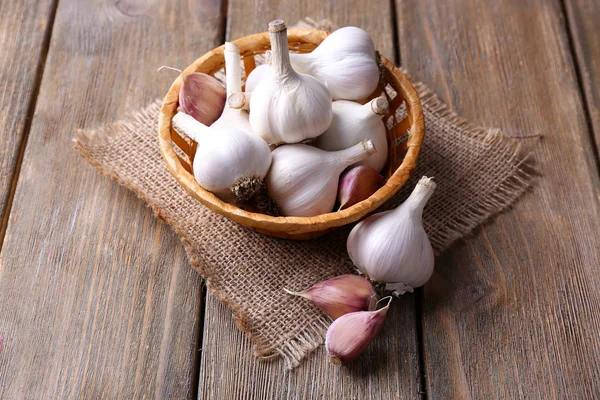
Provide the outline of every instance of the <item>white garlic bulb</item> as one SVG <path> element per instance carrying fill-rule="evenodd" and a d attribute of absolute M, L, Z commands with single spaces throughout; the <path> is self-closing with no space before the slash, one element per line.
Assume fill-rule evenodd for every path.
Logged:
<path fill-rule="evenodd" d="M 388 147 L 385 125 L 381 119 L 388 110 L 388 103 L 385 97 L 379 97 L 364 105 L 352 101 L 342 100 L 334 101 L 332 106 L 334 115 L 330 127 L 316 139 L 315 146 L 324 150 L 333 151 L 347 148 L 363 140 L 369 139 L 373 141 L 378 152 L 359 162 L 355 165 L 363 165 L 380 172 L 387 161 Z"/>
<path fill-rule="evenodd" d="M 253 92 L 256 87 L 257 87 L 259 83 L 268 72 L 270 68 L 270 64 L 262 64 L 264 65 L 257 66 L 249 75 L 246 80 L 246 84 L 245 89 L 246 92 Z"/>
<path fill-rule="evenodd" d="M 307 54 L 290 54 L 290 62 L 296 71 L 314 76 L 327 84 L 334 99 L 358 100 L 366 98 L 374 92 L 378 84 L 380 72 L 376 60 L 374 44 L 368 33 L 358 27 L 344 27 L 332 33 L 313 51 Z"/>
<path fill-rule="evenodd" d="M 174 128 L 181 131 L 199 143 L 198 144 L 193 165 L 195 179 L 202 187 L 218 196 L 225 201 L 246 201 L 260 189 L 271 164 L 271 153 L 267 144 L 260 138 L 246 131 L 236 128 L 221 128 L 207 127 L 185 113 L 177 112 L 172 121 Z"/>
<path fill-rule="evenodd" d="M 238 46 L 226 41 L 224 51 L 226 75 L 226 89 L 228 98 L 235 93 L 241 92 L 241 64 L 240 51 Z M 233 109 L 226 103 L 222 113 L 218 120 L 213 123 L 211 127 L 220 129 L 227 128 L 237 128 L 249 132 L 253 132 L 249 120 L 249 115 L 247 111 L 242 109 Z"/>
<path fill-rule="evenodd" d="M 355 226 L 348 237 L 347 248 L 350 257 L 359 270 L 372 280 L 386 284 L 386 289 L 398 294 L 412 292 L 414 288 L 424 285 L 432 275 L 434 264 L 434 254 L 431 244 L 422 224 L 422 218 L 423 208 L 435 189 L 436 185 L 431 178 L 423 177 L 418 183 L 408 199 L 396 209 L 375 214 L 370 216 Z"/>
<path fill-rule="evenodd" d="M 327 152 L 311 146 L 299 144 L 281 146 L 275 149 L 272 154 L 273 160 L 271 168 L 266 178 L 266 182 L 269 195 L 285 216 L 301 216 L 305 217 L 318 215 L 331 212 L 335 203 L 340 173 L 348 166 L 373 154 L 376 150 L 371 141 L 367 140 L 359 143 L 345 150 L 333 152 Z"/>
<path fill-rule="evenodd" d="M 276 20 L 269 23 L 269 28 L 272 51 L 272 62 L 271 67 L 254 90 L 250 102 L 250 123 L 255 133 L 260 136 L 270 144 L 289 143 L 296 143 L 316 137 L 324 132 L 329 126 L 333 116 L 331 95 L 324 83 L 311 76 L 298 73 L 290 66 L 286 26 L 282 20 Z"/>

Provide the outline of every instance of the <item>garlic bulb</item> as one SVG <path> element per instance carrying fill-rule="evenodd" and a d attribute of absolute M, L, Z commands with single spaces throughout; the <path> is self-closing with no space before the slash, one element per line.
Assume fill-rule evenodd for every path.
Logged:
<path fill-rule="evenodd" d="M 382 119 L 388 109 L 388 103 L 385 97 L 379 97 L 364 105 L 351 101 L 341 100 L 332 102 L 333 118 L 331 125 L 323 134 L 319 136 L 314 144 L 321 149 L 331 151 L 340 150 L 356 144 L 362 140 L 371 139 L 378 151 L 368 158 L 356 164 L 370 167 L 378 172 L 382 170 L 387 161 L 388 151 L 388 145 L 385 126 Z"/>
<path fill-rule="evenodd" d="M 240 51 L 238 46 L 230 42 L 226 42 L 224 52 L 226 75 L 226 88 L 228 97 L 235 93 L 241 92 L 241 66 Z M 250 125 L 248 112 L 242 109 L 233 109 L 226 104 L 223 112 L 217 121 L 211 127 L 220 128 L 238 128 L 248 132 L 253 132 Z"/>
<path fill-rule="evenodd" d="M 295 143 L 316 137 L 324 132 L 329 126 L 333 117 L 330 93 L 324 83 L 311 76 L 298 73 L 290 66 L 287 36 L 285 24 L 281 19 L 269 23 L 269 28 L 272 51 L 272 63 L 269 70 L 253 91 L 250 103 L 250 123 L 255 133 L 261 137 L 270 144 L 289 143 Z"/>
<path fill-rule="evenodd" d="M 257 66 L 248 76 L 246 80 L 246 84 L 245 89 L 246 92 L 253 92 L 263 78 L 268 72 L 270 68 L 270 64 L 262 64 L 264 65 Z"/>
<path fill-rule="evenodd" d="M 326 314 L 334 320 L 345 314 L 358 311 L 374 310 L 378 297 L 372 285 L 368 280 L 360 276 L 347 274 L 335 277 L 316 284 L 312 286 L 308 289 L 300 292 L 295 292 L 284 289 L 287 293 L 297 296 L 303 297 L 311 301 L 321 309 Z"/>
<path fill-rule="evenodd" d="M 290 54 L 290 60 L 293 67 L 298 72 L 311 75 L 327 83 L 329 89 L 334 99 L 360 100 L 366 98 L 374 92 L 379 82 L 380 72 L 376 60 L 374 44 L 368 33 L 358 27 L 344 27 L 334 32 L 329 36 L 313 51 L 307 54 Z"/>
<path fill-rule="evenodd" d="M 347 248 L 350 257 L 359 270 L 372 280 L 386 284 L 386 289 L 392 291 L 396 294 L 403 294 L 425 284 L 433 273 L 434 261 L 434 254 L 431 244 L 422 224 L 422 218 L 423 208 L 435 189 L 436 185 L 431 178 L 423 177 L 418 183 L 408 199 L 396 209 L 375 214 L 370 216 L 355 226 L 348 237 Z"/>
<path fill-rule="evenodd" d="M 345 365 L 354 361 L 369 345 L 382 327 L 392 299 L 391 297 L 387 297 L 380 300 L 380 302 L 387 300 L 386 306 L 376 311 L 359 311 L 343 315 L 334 321 L 327 331 L 325 344 L 330 363 L 337 365 Z"/>
<path fill-rule="evenodd" d="M 195 178 L 202 187 L 218 196 L 225 201 L 237 200 L 242 202 L 247 200 L 259 190 L 271 164 L 271 153 L 267 144 L 260 138 L 238 128 L 221 128 L 207 127 L 186 114 L 178 112 L 172 120 L 173 126 L 198 142 L 193 165 Z"/>
<path fill-rule="evenodd" d="M 367 157 L 377 151 L 371 141 L 367 140 L 357 144 L 345 150 L 333 152 L 327 152 L 311 146 L 301 144 L 280 146 L 272 152 L 273 163 L 266 178 L 266 182 L 269 195 L 285 216 L 313 216 L 331 212 L 335 203 L 339 178 L 340 174 L 347 166 Z"/>

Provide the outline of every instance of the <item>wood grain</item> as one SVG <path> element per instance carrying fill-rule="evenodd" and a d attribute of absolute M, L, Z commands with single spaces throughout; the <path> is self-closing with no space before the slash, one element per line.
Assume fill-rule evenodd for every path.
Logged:
<path fill-rule="evenodd" d="M 366 353 L 349 368 L 337 368 L 327 362 L 324 348 L 315 351 L 299 369 L 290 372 L 285 370 L 283 364 L 277 361 L 259 361 L 252 354 L 250 341 L 234 326 L 229 312 L 208 292 L 206 305 L 199 387 L 199 398 L 206 399 L 248 398 L 271 399 L 312 399 L 329 398 L 362 399 L 419 398 L 420 380 L 413 296 L 407 296 L 394 304 L 382 331 Z M 384 1 L 369 2 L 355 1 L 342 2 L 332 1 L 311 1 L 289 2 L 265 1 L 258 6 L 252 3 L 235 0 L 228 3 L 227 39 L 234 39 L 248 34 L 266 30 L 268 22 L 276 18 L 283 18 L 290 26 L 308 14 L 314 19 L 329 18 L 339 26 L 356 25 L 368 30 L 372 35 L 377 47 L 393 61 L 395 56 L 389 3 Z"/>
<path fill-rule="evenodd" d="M 572 42 L 579 70 L 584 97 L 589 112 L 589 116 L 597 151 L 596 156 L 600 153 L 600 32 L 599 28 L 600 22 L 600 3 L 596 0 L 564 0 L 566 13 L 573 42 Z"/>
<path fill-rule="evenodd" d="M 42 70 L 56 4 L 53 0 L 18 0 L 0 2 L 0 63 L 0 124 L 2 128 L 0 132 L 0 200 L 0 249 L 1 249 L 8 216 L 7 212 L 18 174 L 18 168 L 26 140 Z"/>
<path fill-rule="evenodd" d="M 161 65 L 184 66 L 215 45 L 222 38 L 221 4 L 214 1 L 177 2 L 163 1 L 126 1 L 60 0 L 48 57 L 0 260 L 0 398 L 179 398 L 195 396 L 196 363 L 201 314 L 200 277 L 189 266 L 179 242 L 168 226 L 156 220 L 151 211 L 131 193 L 100 175 L 70 148 L 74 127 L 91 128 L 121 118 L 165 93 L 174 76 L 168 74 L 156 75 L 156 68 Z"/>
<path fill-rule="evenodd" d="M 460 114 L 480 125 L 501 127 L 506 134 L 515 137 L 535 136 L 521 141 L 534 152 L 541 173 L 533 189 L 519 200 L 512 210 L 492 219 L 492 223 L 476 231 L 473 237 L 458 245 L 439 260 L 436 266 L 437 275 L 425 288 L 423 310 L 424 346 L 428 398 L 578 398 L 598 398 L 600 375 L 600 302 L 599 205 L 593 189 L 598 186 L 598 177 L 560 3 L 556 1 L 514 0 L 500 2 L 457 0 L 438 2 L 431 0 L 397 0 L 401 61 L 415 77 L 427 84 Z"/>

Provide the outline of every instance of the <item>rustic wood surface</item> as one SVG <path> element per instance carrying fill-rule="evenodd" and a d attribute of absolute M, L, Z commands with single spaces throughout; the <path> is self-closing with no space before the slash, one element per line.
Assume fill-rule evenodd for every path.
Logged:
<path fill-rule="evenodd" d="M 596 157 L 600 155 L 600 36 L 599 32 L 600 26 L 600 0 L 565 0 L 565 8 L 568 19 L 575 59 L 578 69 L 582 91 L 587 107 L 587 112 L 593 132 L 597 152 Z M 600 159 L 597 163 L 600 167 Z"/>
<path fill-rule="evenodd" d="M 221 7 L 217 2 L 125 1 L 60 0 L 40 90 L 0 259 L 0 399 L 99 398 L 182 398 L 195 396 L 197 381 L 197 350 L 201 324 L 201 279 L 189 266 L 180 243 L 167 225 L 156 220 L 151 211 L 130 192 L 101 176 L 70 148 L 74 128 L 95 126 L 119 119 L 132 109 L 142 107 L 168 88 L 173 76 L 155 74 L 161 64 L 185 66 L 199 54 L 215 47 L 222 39 Z"/>
<path fill-rule="evenodd" d="M 541 173 L 533 190 L 521 198 L 512 210 L 493 219 L 492 223 L 477 230 L 474 236 L 439 258 L 436 267 L 439 276 L 425 287 L 423 311 L 424 356 L 427 393 L 432 398 L 496 398 L 591 399 L 600 396 L 600 300 L 599 207 L 593 190 L 599 186 L 598 176 L 560 3 L 556 1 L 520 0 L 498 2 L 455 0 L 440 2 L 432 0 L 403 0 L 398 2 L 398 21 L 402 64 L 428 85 L 459 113 L 477 124 L 500 127 L 512 137 L 539 136 L 521 140 L 534 152 Z"/>
<path fill-rule="evenodd" d="M 0 1 L 0 105 L 0 121 L 1 125 L 0 134 L 0 250 L 8 218 L 7 208 L 10 204 L 19 172 L 20 162 L 30 125 L 30 118 L 35 106 L 35 101 L 48 45 L 54 15 L 55 1 L 49 0 L 21 0 L 17 1 Z"/>
<path fill-rule="evenodd" d="M 0 2 L 1 99 L 0 204 L 8 224 L 0 233 L 0 398 L 183 398 L 309 398 L 600 398 L 600 231 L 600 181 L 592 137 L 598 145 L 599 2 L 591 0 L 436 1 L 432 0 L 360 1 L 221 1 L 171 2 L 164 0 L 81 0 L 41 1 L 9 0 Z M 133 195 L 97 173 L 69 149 L 73 129 L 97 126 L 117 119 L 166 92 L 174 76 L 154 74 L 160 64 L 182 67 L 228 38 L 264 30 L 269 20 L 280 16 L 291 23 L 305 16 L 331 19 L 338 25 L 355 24 L 369 30 L 382 54 L 401 62 L 418 79 L 423 81 L 460 114 L 483 126 L 498 126 L 534 151 L 540 170 L 535 187 L 514 206 L 437 259 L 435 276 L 422 293 L 404 297 L 396 303 L 379 339 L 352 368 L 333 368 L 326 364 L 323 350 L 316 351 L 300 369 L 288 373 L 278 362 L 260 362 L 251 355 L 251 344 L 235 327 L 226 308 L 209 294 L 203 304 L 200 277 L 192 271 L 174 234 Z M 16 182 L 15 200 L 6 202 Z M 47 60 L 44 48 L 50 39 Z"/>

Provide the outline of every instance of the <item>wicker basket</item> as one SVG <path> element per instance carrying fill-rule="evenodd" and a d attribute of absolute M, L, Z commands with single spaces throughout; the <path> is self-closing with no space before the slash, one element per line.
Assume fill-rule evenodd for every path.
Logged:
<path fill-rule="evenodd" d="M 338 227 L 357 221 L 377 208 L 390 198 L 404 185 L 416 166 L 417 159 L 424 136 L 424 121 L 420 100 L 415 90 L 403 73 L 384 57 L 381 57 L 382 79 L 376 92 L 367 101 L 384 93 L 388 98 L 390 105 L 389 113 L 383 118 L 386 124 L 389 147 L 388 163 L 384 170 L 386 181 L 384 185 L 368 199 L 344 210 L 312 217 L 273 217 L 245 210 L 232 204 L 225 203 L 199 185 L 194 178 L 192 165 L 196 147 L 196 143 L 187 138 L 181 136 L 171 127 L 171 121 L 178 109 L 178 94 L 183 78 L 178 76 L 164 99 L 159 118 L 159 139 L 160 149 L 168 168 L 183 187 L 196 199 L 214 211 L 227 217 L 249 229 L 265 234 L 278 237 L 303 240 L 317 237 Z M 261 54 L 270 49 L 269 33 L 265 32 L 249 36 L 233 41 L 240 49 L 246 76 L 256 67 L 255 56 Z M 290 30 L 288 36 L 290 51 L 305 53 L 314 50 L 327 36 L 328 32 L 312 30 L 308 31 Z M 224 67 L 224 45 L 209 52 L 185 69 L 184 74 L 196 71 L 212 75 Z M 404 103 L 406 108 L 406 117 L 399 121 L 399 110 Z"/>

